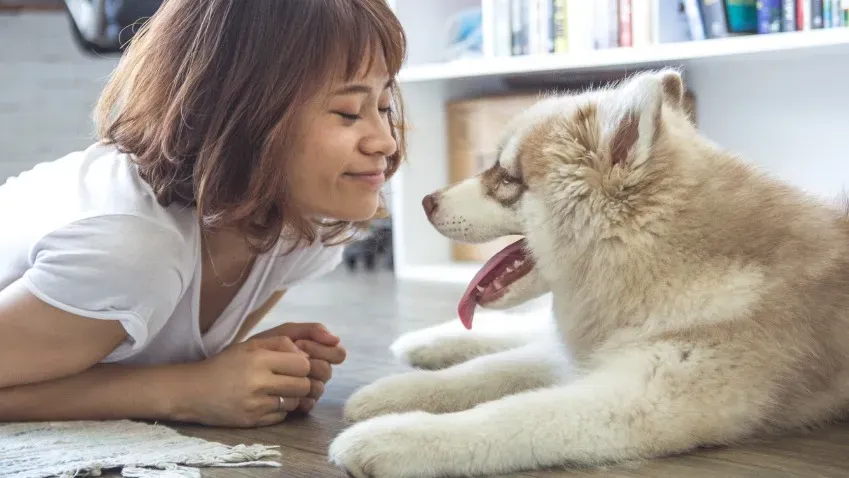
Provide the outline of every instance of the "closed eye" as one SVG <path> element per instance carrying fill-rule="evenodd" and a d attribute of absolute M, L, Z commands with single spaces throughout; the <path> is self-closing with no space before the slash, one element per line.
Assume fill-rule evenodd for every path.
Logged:
<path fill-rule="evenodd" d="M 346 113 L 339 111 L 335 111 L 334 113 L 347 120 L 354 121 L 359 120 L 360 116 L 356 114 L 352 114 Z"/>

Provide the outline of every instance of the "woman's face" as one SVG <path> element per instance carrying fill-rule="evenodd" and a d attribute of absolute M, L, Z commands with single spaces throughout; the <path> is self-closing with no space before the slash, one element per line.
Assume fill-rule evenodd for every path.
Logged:
<path fill-rule="evenodd" d="M 373 218 L 379 205 L 379 192 L 384 183 L 388 157 L 396 152 L 397 144 L 392 137 L 388 116 L 390 104 L 390 81 L 384 61 L 375 61 L 371 70 L 358 76 L 354 82 L 331 84 L 328 95 L 313 102 L 306 110 L 300 142 L 299 153 L 289 160 L 288 173 L 291 198 L 301 210 L 312 216 L 347 221 L 358 221 Z"/>

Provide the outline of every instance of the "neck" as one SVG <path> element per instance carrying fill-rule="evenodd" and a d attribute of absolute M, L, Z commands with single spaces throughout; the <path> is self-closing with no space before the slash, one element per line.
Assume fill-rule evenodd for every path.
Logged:
<path fill-rule="evenodd" d="M 242 233 L 231 228 L 211 231 L 204 231 L 202 239 L 205 250 L 204 264 L 208 265 L 207 269 L 216 281 L 222 285 L 229 285 L 241 282 L 249 269 L 255 257 Z"/>

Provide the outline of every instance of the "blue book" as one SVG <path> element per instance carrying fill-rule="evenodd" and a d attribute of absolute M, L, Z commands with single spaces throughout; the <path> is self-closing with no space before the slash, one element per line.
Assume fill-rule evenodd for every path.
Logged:
<path fill-rule="evenodd" d="M 758 33 L 763 34 L 780 32 L 782 29 L 782 9 L 781 4 L 783 0 L 757 0 Z"/>

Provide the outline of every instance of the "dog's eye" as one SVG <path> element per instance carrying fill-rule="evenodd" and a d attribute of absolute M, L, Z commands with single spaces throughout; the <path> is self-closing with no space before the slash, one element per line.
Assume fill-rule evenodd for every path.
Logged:
<path fill-rule="evenodd" d="M 505 185 L 511 185 L 519 182 L 517 179 L 510 176 L 504 176 L 502 179 L 502 184 Z"/>

